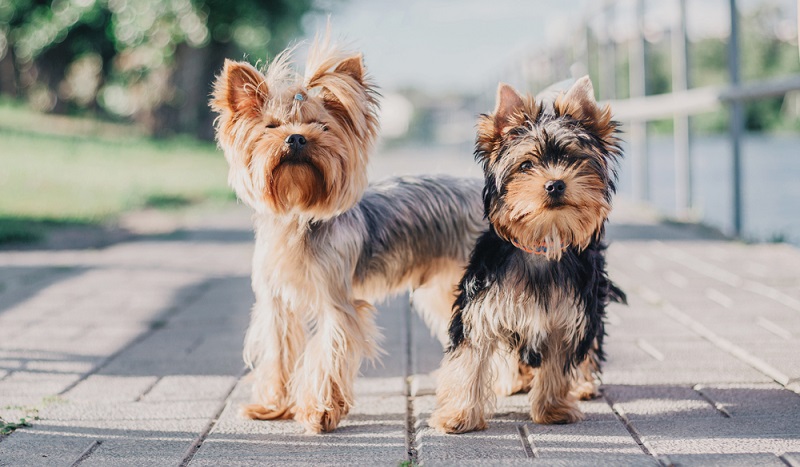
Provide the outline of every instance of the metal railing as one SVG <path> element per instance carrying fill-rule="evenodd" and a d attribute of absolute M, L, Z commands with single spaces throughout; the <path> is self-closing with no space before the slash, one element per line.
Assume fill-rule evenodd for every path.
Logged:
<path fill-rule="evenodd" d="M 630 61 L 630 99 L 606 99 L 614 111 L 615 117 L 629 124 L 628 138 L 632 149 L 633 165 L 633 192 L 636 199 L 646 202 L 649 189 L 649 176 L 646 127 L 647 122 L 671 117 L 673 121 L 676 208 L 679 218 L 689 218 L 693 208 L 690 116 L 718 110 L 727 106 L 730 117 L 728 133 L 731 148 L 732 168 L 732 215 L 733 233 L 738 236 L 743 233 L 743 192 L 741 142 L 745 127 L 744 120 L 744 102 L 782 95 L 794 90 L 800 90 L 800 74 L 742 84 L 740 76 L 739 18 L 736 0 L 729 0 L 730 35 L 728 41 L 728 64 L 729 86 L 713 86 L 690 89 L 688 79 L 688 43 L 686 29 L 686 0 L 678 0 L 679 12 L 672 27 L 671 41 L 672 63 L 672 93 L 644 96 L 645 61 L 643 47 L 632 47 Z M 644 0 L 637 0 L 637 20 L 642 21 Z M 640 26 L 637 42 L 644 44 L 643 30 Z"/>
<path fill-rule="evenodd" d="M 791 91 L 800 90 L 800 74 L 753 82 L 741 83 L 740 74 L 739 17 L 736 0 L 728 0 L 730 32 L 727 49 L 728 81 L 726 85 L 692 88 L 689 78 L 689 42 L 687 38 L 687 0 L 673 0 L 679 11 L 665 30 L 670 34 L 671 76 L 671 93 L 647 95 L 646 83 L 647 51 L 645 16 L 646 0 L 628 0 L 628 4 L 635 2 L 633 36 L 627 36 L 628 98 L 617 99 L 617 42 L 614 37 L 615 9 L 623 0 L 606 0 L 597 3 L 597 7 L 568 39 L 543 54 L 531 55 L 516 72 L 511 71 L 509 79 L 525 83 L 531 89 L 541 88 L 549 81 L 559 81 L 566 75 L 580 76 L 593 70 L 597 78 L 596 87 L 603 102 L 611 104 L 616 119 L 624 122 L 632 168 L 631 186 L 634 199 L 644 202 L 650 201 L 650 172 L 649 168 L 647 123 L 672 118 L 674 131 L 675 205 L 678 218 L 691 221 L 694 205 L 692 186 L 691 133 L 690 116 L 727 109 L 731 121 L 726 135 L 730 142 L 732 163 L 732 214 L 733 234 L 740 236 L 743 232 L 743 194 L 741 143 L 744 130 L 744 104 L 748 101 L 783 95 Z"/>

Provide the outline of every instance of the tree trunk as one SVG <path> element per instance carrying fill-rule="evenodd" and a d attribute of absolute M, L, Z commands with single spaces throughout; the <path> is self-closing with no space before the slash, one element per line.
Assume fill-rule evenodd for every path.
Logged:
<path fill-rule="evenodd" d="M 16 66 L 14 56 L 13 48 L 10 44 L 0 60 L 0 94 L 10 96 L 14 98 L 18 97 L 18 82 Z"/>
<path fill-rule="evenodd" d="M 213 140 L 213 117 L 208 106 L 208 101 L 214 78 L 220 69 L 229 49 L 227 44 L 214 42 L 201 49 L 191 47 L 185 44 L 180 44 L 177 49 L 170 77 L 170 87 L 173 91 L 172 97 L 153 110 L 152 121 L 152 134 L 156 137 L 165 137 L 178 133 L 188 133 L 205 140 Z"/>

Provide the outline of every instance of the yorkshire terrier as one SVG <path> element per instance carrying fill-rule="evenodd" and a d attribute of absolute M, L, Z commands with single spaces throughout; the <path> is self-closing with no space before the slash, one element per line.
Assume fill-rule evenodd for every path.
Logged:
<path fill-rule="evenodd" d="M 594 376 L 603 358 L 604 314 L 609 301 L 625 302 L 625 294 L 609 280 L 605 267 L 603 236 L 615 186 L 617 163 L 622 154 L 610 108 L 597 106 L 590 78 L 584 77 L 549 102 L 521 96 L 509 85 L 500 84 L 494 113 L 479 118 L 475 158 L 484 166 L 484 210 L 491 226 L 477 241 L 459 286 L 449 329 L 449 347 L 440 369 L 436 407 L 429 424 L 442 432 L 455 433 L 484 429 L 495 399 L 491 389 L 493 372 L 492 355 L 500 353 L 513 369 L 519 361 L 533 369 L 529 395 L 531 420 L 544 424 L 577 422 L 583 418 L 576 400 L 594 395 Z"/>
<path fill-rule="evenodd" d="M 210 106 L 219 115 L 215 123 L 216 139 L 229 164 L 229 181 L 240 199 L 254 210 L 256 240 L 251 281 L 256 299 L 244 344 L 244 357 L 254 376 L 253 403 L 242 408 L 245 415 L 254 419 L 295 418 L 310 434 L 334 430 L 353 404 L 353 384 L 363 358 L 376 357 L 380 335 L 375 325 L 373 301 L 411 288 L 416 309 L 445 343 L 456 285 L 466 265 L 471 247 L 485 227 L 479 180 L 468 181 L 445 177 L 398 178 L 367 187 L 367 161 L 378 131 L 378 95 L 364 67 L 361 55 L 345 52 L 326 38 L 313 42 L 303 77 L 293 67 L 291 49 L 277 56 L 263 73 L 246 62 L 227 61 L 215 83 Z"/>

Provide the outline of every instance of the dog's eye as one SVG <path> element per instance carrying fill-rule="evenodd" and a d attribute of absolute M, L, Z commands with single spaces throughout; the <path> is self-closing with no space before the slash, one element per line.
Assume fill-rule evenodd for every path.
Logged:
<path fill-rule="evenodd" d="M 312 123 L 314 123 L 318 125 L 322 128 L 322 130 L 327 132 L 329 129 L 328 125 L 322 122 L 316 121 Z"/>
<path fill-rule="evenodd" d="M 269 129 L 274 129 L 280 126 L 277 122 L 272 122 L 265 127 Z"/>
<path fill-rule="evenodd" d="M 520 170 L 522 170 L 524 171 L 532 169 L 533 165 L 534 164 L 530 161 L 524 161 L 520 166 Z"/>

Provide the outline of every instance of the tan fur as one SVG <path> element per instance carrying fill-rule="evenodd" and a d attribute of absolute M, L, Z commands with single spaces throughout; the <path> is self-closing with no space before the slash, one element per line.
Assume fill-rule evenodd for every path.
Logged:
<path fill-rule="evenodd" d="M 486 418 L 491 415 L 494 409 L 494 395 L 490 389 L 491 369 L 490 359 L 493 349 L 490 343 L 484 345 L 464 345 L 445 357 L 437 377 L 437 408 L 430 417 L 429 425 L 442 432 L 451 433 L 461 433 L 477 430 L 482 430 L 487 427 Z"/>
<path fill-rule="evenodd" d="M 215 125 L 218 144 L 229 163 L 229 182 L 241 200 L 253 208 L 256 239 L 252 268 L 252 285 L 256 299 L 244 345 L 244 359 L 253 372 L 253 403 L 241 408 L 246 417 L 263 420 L 294 417 L 310 434 L 334 430 L 355 402 L 353 384 L 362 360 L 378 357 L 380 334 L 375 325 L 373 301 L 404 290 L 417 289 L 414 300 L 437 336 L 445 336 L 455 286 L 467 257 L 471 240 L 478 235 L 479 226 L 458 239 L 460 251 L 446 258 L 430 257 L 411 259 L 399 256 L 404 250 L 387 259 L 401 272 L 354 278 L 366 233 L 351 209 L 361 200 L 367 186 L 367 161 L 378 130 L 376 91 L 364 68 L 361 55 L 348 53 L 332 44 L 326 37 L 313 44 L 303 76 L 293 69 L 291 48 L 275 58 L 264 73 L 244 62 L 227 61 L 214 86 L 211 107 L 218 115 Z M 302 135 L 307 142 L 301 150 L 293 149 L 286 139 L 291 135 Z M 309 233 L 325 225 L 325 236 L 312 237 Z M 459 211 L 460 217 L 480 218 Z"/>
<path fill-rule="evenodd" d="M 458 433 L 485 428 L 485 418 L 490 415 L 495 396 L 490 389 L 493 379 L 491 359 L 497 349 L 495 336 L 504 334 L 506 328 L 527 332 L 523 337 L 527 342 L 536 342 L 544 349 L 542 366 L 533 371 L 532 386 L 530 393 L 532 419 L 538 423 L 571 423 L 582 418 L 571 390 L 576 374 L 563 374 L 567 345 L 582 336 L 569 334 L 580 329 L 583 316 L 568 297 L 572 295 L 564 290 L 564 297 L 553 297 L 549 310 L 531 306 L 535 301 L 521 285 L 521 278 L 512 277 L 507 279 L 508 284 L 518 284 L 517 288 L 497 295 L 492 288 L 485 298 L 464 316 L 470 329 L 469 344 L 464 345 L 445 356 L 440 371 L 437 390 L 437 408 L 430 418 L 431 426 L 442 432 Z M 463 346 L 471 350 L 460 351 Z"/>
<path fill-rule="evenodd" d="M 492 386 L 494 393 L 499 396 L 506 396 L 522 392 L 527 392 L 530 390 L 534 373 L 535 370 L 529 366 L 520 362 L 518 355 L 506 349 L 498 349 L 494 354 L 492 358 L 493 379 Z"/>
<path fill-rule="evenodd" d="M 496 108 L 492 114 L 482 116 L 478 122 L 477 151 L 487 172 L 487 183 L 495 182 L 499 201 L 490 203 L 488 216 L 498 236 L 530 254 L 521 260 L 531 267 L 543 267 L 539 261 L 559 261 L 565 247 L 587 248 L 600 234 L 611 209 L 609 199 L 609 162 L 619 154 L 610 109 L 598 107 L 594 99 L 592 86 L 587 77 L 580 80 L 565 93 L 559 95 L 548 112 L 530 96 L 522 96 L 509 86 L 502 83 L 498 88 Z M 499 285 L 480 290 L 479 298 L 469 298 L 460 313 L 464 330 L 463 340 L 443 359 L 437 392 L 437 407 L 430 419 L 430 425 L 442 432 L 458 433 L 485 428 L 495 394 L 506 395 L 529 389 L 531 420 L 541 424 L 572 423 L 584 418 L 576 401 L 597 396 L 596 373 L 600 372 L 594 348 L 576 369 L 570 359 L 587 330 L 587 318 L 574 290 L 554 290 L 543 305 L 529 290 L 527 268 L 521 266 L 505 269 L 501 291 Z M 540 352 L 541 364 L 536 370 L 520 363 L 517 353 L 497 343 L 524 342 Z M 590 145 L 578 139 L 569 126 L 554 122 L 555 117 L 563 117 L 573 125 L 580 125 L 600 138 Z M 558 149 L 570 158 L 548 157 L 548 128 L 558 133 Z M 547 196 L 546 183 L 557 180 L 565 182 L 566 189 L 560 198 Z M 533 259 L 532 246 L 546 247 L 545 259 Z"/>
<path fill-rule="evenodd" d="M 521 96 L 511 87 L 501 83 L 498 89 L 497 104 L 494 113 L 480 117 L 478 124 L 477 148 L 487 159 L 485 163 L 492 164 L 499 184 L 508 174 L 513 178 L 507 185 L 507 194 L 502 210 L 492 209 L 488 217 L 501 237 L 527 247 L 542 246 L 547 247 L 547 258 L 555 260 L 560 259 L 562 249 L 571 245 L 583 249 L 591 242 L 610 212 L 611 206 L 604 196 L 608 180 L 600 179 L 589 168 L 589 164 L 598 164 L 607 169 L 608 161 L 602 154 L 586 152 L 577 141 L 562 141 L 566 151 L 584 158 L 584 163 L 572 166 L 542 166 L 535 164 L 533 170 L 523 171 L 519 167 L 526 162 L 537 162 L 546 150 L 541 141 L 526 141 L 512 145 L 498 163 L 501 145 L 507 133 L 515 127 L 527 127 L 544 111 L 532 96 Z M 576 82 L 567 92 L 559 95 L 552 106 L 558 115 L 569 115 L 603 139 L 607 148 L 612 148 L 617 142 L 615 135 L 616 124 L 612 120 L 609 106 L 600 108 L 594 99 L 592 83 L 586 76 Z M 562 180 L 568 185 L 562 204 L 555 208 L 550 206 L 543 187 L 548 180 Z"/>
<path fill-rule="evenodd" d="M 599 373 L 600 369 L 597 362 L 594 350 L 592 350 L 585 360 L 581 364 L 577 370 L 577 375 L 573 383 L 572 393 L 578 400 L 590 400 L 599 396 L 599 382 L 595 375 Z"/>
<path fill-rule="evenodd" d="M 554 166 L 517 173 L 508 185 L 505 208 L 501 211 L 490 211 L 490 218 L 499 234 L 508 239 L 513 239 L 523 245 L 545 245 L 548 249 L 548 258 L 559 260 L 563 246 L 574 245 L 584 249 L 589 244 L 612 209 L 603 196 L 605 185 L 591 173 L 583 170 L 584 164 L 572 167 Z M 548 180 L 562 180 L 568 185 L 562 205 L 554 209 L 549 207 L 546 192 L 542 188 Z M 537 153 L 533 148 L 522 147 L 507 156 L 503 163 L 512 166 L 517 166 Z"/>

